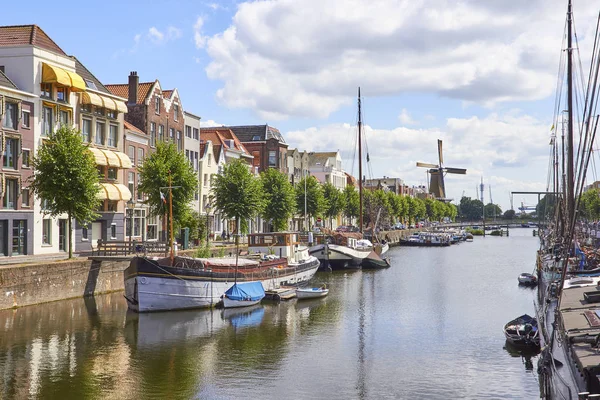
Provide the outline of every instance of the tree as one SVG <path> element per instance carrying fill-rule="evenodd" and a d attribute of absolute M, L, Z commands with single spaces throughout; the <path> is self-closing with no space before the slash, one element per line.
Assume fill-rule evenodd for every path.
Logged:
<path fill-rule="evenodd" d="M 309 176 L 300 180 L 296 186 L 295 190 L 296 192 L 296 209 L 298 214 L 302 216 L 308 215 L 310 217 L 315 218 L 323 214 L 326 204 L 321 185 L 314 176 Z M 306 187 L 306 214 L 305 213 L 305 185 Z"/>
<path fill-rule="evenodd" d="M 516 215 L 516 214 L 515 210 L 511 209 L 510 210 L 506 210 L 503 215 L 503 218 L 506 219 L 514 219 Z"/>
<path fill-rule="evenodd" d="M 403 204 L 402 200 L 400 196 L 393 192 L 390 191 L 386 193 L 387 197 L 388 203 L 390 206 L 391 212 L 391 216 L 393 216 L 395 220 L 399 218 L 400 218 L 402 212 Z"/>
<path fill-rule="evenodd" d="M 177 151 L 176 144 L 159 142 L 155 152 L 146 157 L 142 166 L 137 167 L 141 178 L 137 189 L 147 196 L 145 203 L 149 206 L 149 215 L 154 216 L 166 215 L 169 211 L 169 182 L 173 188 L 171 192 L 172 196 L 173 218 L 174 224 L 182 226 L 191 211 L 189 205 L 193 198 L 198 186 L 198 178 L 190 163 L 186 160 L 184 154 Z"/>
<path fill-rule="evenodd" d="M 338 190 L 334 185 L 330 183 L 326 183 L 322 186 L 324 198 L 326 202 L 326 205 L 324 213 L 326 217 L 330 219 L 330 227 L 332 227 L 332 219 L 338 217 L 342 212 L 345 206 L 343 193 Z"/>
<path fill-rule="evenodd" d="M 260 177 L 264 196 L 265 205 L 262 211 L 262 215 L 264 219 L 272 221 L 274 231 L 281 231 L 287 229 L 289 220 L 293 215 L 295 208 L 295 197 L 294 188 L 288 180 L 286 175 L 274 168 L 269 168 L 261 173 Z"/>
<path fill-rule="evenodd" d="M 30 188 L 34 194 L 44 202 L 44 209 L 50 216 L 55 217 L 61 214 L 67 213 L 68 250 L 69 258 L 72 258 L 72 221 L 73 217 L 80 225 L 85 225 L 99 217 L 96 211 L 101 201 L 97 197 L 99 190 L 99 180 L 95 162 L 92 154 L 83 143 L 81 133 L 75 129 L 63 125 L 60 129 L 49 135 L 48 140 L 43 141 L 33 161 L 34 173 Z"/>
<path fill-rule="evenodd" d="M 556 199 L 557 201 L 556 195 L 552 194 L 547 194 L 539 202 L 536 207 L 536 213 L 546 218 L 552 218 L 555 212 L 556 204 Z"/>
<path fill-rule="evenodd" d="M 189 239 L 191 240 L 204 239 L 206 236 L 206 225 L 205 218 L 201 217 L 198 211 L 194 210 L 188 209 L 184 214 L 179 220 L 175 226 L 176 232 L 185 227 L 189 228 Z"/>
<path fill-rule="evenodd" d="M 600 218 L 600 192 L 596 189 L 590 189 L 583 193 L 581 196 L 578 208 L 580 211 L 583 217 L 589 220 L 596 220 Z"/>
<path fill-rule="evenodd" d="M 216 210 L 220 211 L 225 217 L 236 221 L 236 226 L 240 226 L 240 230 L 244 233 L 248 231 L 247 221 L 257 215 L 262 211 L 264 204 L 264 200 L 262 189 L 261 180 L 253 176 L 249 170 L 247 165 L 239 160 L 236 160 L 224 166 L 223 173 L 215 176 L 215 181 L 212 188 L 211 195 L 212 202 Z"/>
<path fill-rule="evenodd" d="M 497 205 L 492 203 L 488 203 L 485 207 L 485 214 L 486 218 L 491 218 L 498 217 L 502 215 L 502 211 L 500 207 Z"/>
<path fill-rule="evenodd" d="M 353 185 L 347 185 L 343 191 L 344 203 L 344 208 L 343 212 L 347 219 L 357 218 L 359 216 L 360 200 L 359 193 Z"/>

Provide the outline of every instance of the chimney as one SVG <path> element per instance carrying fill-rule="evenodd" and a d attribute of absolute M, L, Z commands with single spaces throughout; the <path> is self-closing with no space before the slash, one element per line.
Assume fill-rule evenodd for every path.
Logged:
<path fill-rule="evenodd" d="M 139 82 L 139 78 L 137 74 L 137 71 L 131 71 L 129 77 L 128 104 L 133 104 L 137 103 L 138 91 Z"/>

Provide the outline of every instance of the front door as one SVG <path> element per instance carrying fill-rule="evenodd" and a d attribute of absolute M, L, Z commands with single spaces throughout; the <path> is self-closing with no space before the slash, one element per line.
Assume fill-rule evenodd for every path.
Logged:
<path fill-rule="evenodd" d="M 67 220 L 65 219 L 59 219 L 59 251 L 66 251 L 67 242 L 66 240 L 67 236 L 66 230 L 67 232 Z"/>
<path fill-rule="evenodd" d="M 26 242 L 27 234 L 26 236 L 27 226 L 27 220 L 13 220 L 12 239 L 12 255 L 23 255 L 27 254 L 26 249 Z"/>
<path fill-rule="evenodd" d="M 0 256 L 7 256 L 8 254 L 8 231 L 7 233 L 8 225 L 8 221 L 6 220 L 0 220 Z"/>
<path fill-rule="evenodd" d="M 92 247 L 96 249 L 98 245 L 97 241 L 102 238 L 102 222 L 93 222 L 92 225 Z"/>

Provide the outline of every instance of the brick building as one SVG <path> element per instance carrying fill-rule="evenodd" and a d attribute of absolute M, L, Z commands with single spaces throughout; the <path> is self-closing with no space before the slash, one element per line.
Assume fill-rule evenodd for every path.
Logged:
<path fill-rule="evenodd" d="M 279 130 L 268 125 L 253 125 L 249 126 L 234 126 L 226 127 L 234 133 L 253 157 L 253 165 L 258 173 L 270 168 L 276 168 L 284 174 L 288 175 L 288 161 L 287 152 L 288 146 Z"/>

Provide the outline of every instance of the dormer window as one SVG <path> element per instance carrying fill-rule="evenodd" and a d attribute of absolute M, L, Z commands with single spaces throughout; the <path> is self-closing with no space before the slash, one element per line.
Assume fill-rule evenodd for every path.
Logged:
<path fill-rule="evenodd" d="M 258 141 L 260 140 L 260 136 L 258 135 L 254 135 L 252 139 L 252 141 Z"/>

